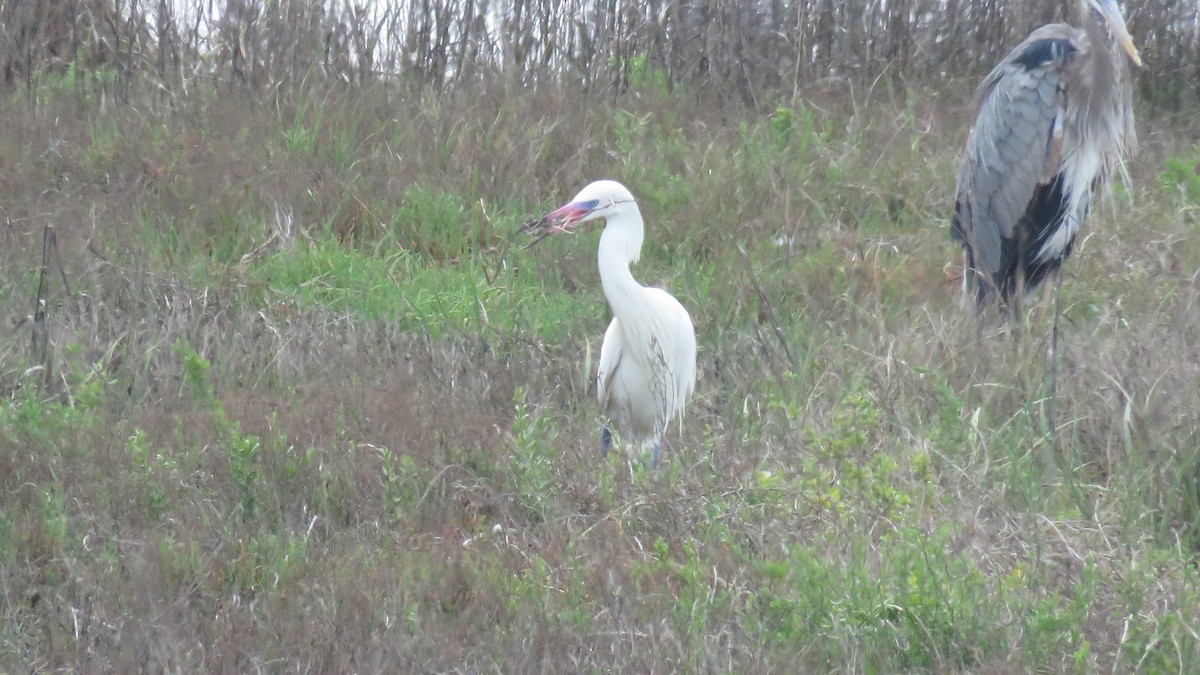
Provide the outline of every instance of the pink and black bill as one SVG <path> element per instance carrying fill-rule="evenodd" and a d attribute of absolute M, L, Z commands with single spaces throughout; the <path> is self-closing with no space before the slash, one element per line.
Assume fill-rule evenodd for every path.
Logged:
<path fill-rule="evenodd" d="M 545 238 L 554 234 L 565 232 L 571 232 L 576 225 L 590 214 L 599 204 L 599 200 L 589 200 L 591 201 L 569 203 L 547 214 L 541 218 L 525 224 L 519 231 L 528 233 L 536 238 L 523 248 L 529 248 L 539 243 Z"/>

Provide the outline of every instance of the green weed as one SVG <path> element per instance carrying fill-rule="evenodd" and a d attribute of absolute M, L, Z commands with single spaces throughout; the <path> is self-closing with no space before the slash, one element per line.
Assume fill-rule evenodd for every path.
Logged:
<path fill-rule="evenodd" d="M 258 514 L 258 499 L 263 487 L 262 456 L 262 444 L 258 436 L 243 434 L 239 422 L 229 419 L 223 404 L 217 396 L 208 377 L 210 363 L 186 343 L 179 341 L 174 347 L 183 364 L 183 384 L 187 392 L 202 409 L 206 408 L 211 418 L 212 430 L 227 458 L 229 475 L 233 487 L 239 496 L 240 516 L 246 520 L 253 520 Z"/>
<path fill-rule="evenodd" d="M 415 251 L 440 259 L 456 259 L 472 250 L 480 249 L 482 232 L 473 212 L 458 196 L 433 190 L 416 183 L 406 189 L 400 207 L 395 211 L 388 229 L 401 248 Z"/>
<path fill-rule="evenodd" d="M 1200 164 L 1200 148 L 1194 148 L 1190 157 L 1175 157 L 1167 158 L 1164 162 L 1162 170 L 1157 180 L 1160 187 L 1165 190 L 1176 191 L 1188 202 L 1195 204 L 1200 204 L 1200 173 L 1196 172 Z"/>
<path fill-rule="evenodd" d="M 508 464 L 509 476 L 516 501 L 535 516 L 538 521 L 545 521 L 552 511 L 551 497 L 554 484 L 553 463 L 556 456 L 552 449 L 553 431 L 546 417 L 532 413 L 527 406 L 525 392 L 519 387 L 514 393 L 516 412 L 513 421 L 514 443 Z"/>

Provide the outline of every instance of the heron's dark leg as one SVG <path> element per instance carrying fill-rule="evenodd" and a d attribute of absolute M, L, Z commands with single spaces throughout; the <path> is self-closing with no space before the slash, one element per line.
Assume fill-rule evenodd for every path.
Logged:
<path fill-rule="evenodd" d="M 992 283 L 989 276 L 977 269 L 973 250 L 968 246 L 964 245 L 963 250 L 964 254 L 963 275 L 963 292 L 964 298 L 974 302 L 977 316 L 982 315 L 992 289 Z"/>
<path fill-rule="evenodd" d="M 1023 271 L 1023 268 L 1019 262 L 1018 267 L 1012 287 L 1012 291 L 1009 300 L 1008 310 L 1011 312 L 1010 319 L 1015 322 L 1020 322 L 1024 317 L 1022 310 L 1023 298 L 1025 291 L 1025 283 L 1026 277 Z"/>
<path fill-rule="evenodd" d="M 611 447 L 612 441 L 612 435 L 609 427 L 606 425 L 602 427 L 601 436 L 601 443 L 602 457 L 606 457 Z"/>
<path fill-rule="evenodd" d="M 652 450 L 652 468 L 657 469 L 659 461 L 661 445 L 661 441 L 655 441 Z"/>
<path fill-rule="evenodd" d="M 1040 323 L 1045 312 L 1051 303 L 1051 296 L 1053 295 L 1055 318 L 1057 318 L 1057 311 L 1058 285 L 1043 282 L 1041 292 L 1041 298 L 1034 313 L 1034 322 Z M 1056 278 L 1061 278 L 1055 271 L 1050 274 L 1055 274 Z"/>
<path fill-rule="evenodd" d="M 1050 362 L 1049 366 L 1050 378 L 1049 405 L 1048 416 L 1049 427 L 1052 438 L 1056 435 L 1056 400 L 1057 366 L 1059 358 L 1058 350 L 1060 303 L 1060 294 L 1062 279 L 1062 271 L 1061 267 L 1055 270 L 1054 297 L 1054 312 L 1050 352 Z"/>

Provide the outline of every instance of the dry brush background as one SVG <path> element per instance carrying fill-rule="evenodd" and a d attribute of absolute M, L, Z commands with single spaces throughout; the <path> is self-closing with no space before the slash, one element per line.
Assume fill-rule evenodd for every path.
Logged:
<path fill-rule="evenodd" d="M 862 87 L 875 80 L 942 82 L 989 69 L 996 59 L 1040 24 L 1075 18 L 1073 0 L 902 0 L 892 1 L 778 0 L 751 2 L 641 0 L 635 3 L 612 0 L 430 0 L 364 3 L 306 0 L 204 2 L 196 1 L 29 0 L 3 3 L 0 48 L 6 82 L 32 83 L 43 66 L 108 65 L 120 80 L 148 79 L 177 96 L 198 79 L 209 78 L 264 90 L 314 76 L 360 84 L 382 80 L 417 87 L 470 87 L 499 76 L 527 84 L 554 80 L 593 94 L 625 90 L 638 70 L 650 66 L 667 86 L 707 87 L 713 95 L 740 97 L 746 104 L 769 104 L 781 94 L 795 94 L 820 82 L 846 81 Z M 1200 85 L 1200 9 L 1192 2 L 1144 0 L 1126 5 L 1127 23 L 1146 63 L 1140 92 L 1157 104 L 1178 107 L 1194 100 Z"/>
<path fill-rule="evenodd" d="M 1200 73 L 1195 3 L 1128 2 L 1125 14 L 1147 66 L 1138 81 L 1140 155 L 1082 236 L 1063 283 L 1064 341 L 1049 435 L 1048 316 L 1034 313 L 1018 326 L 982 329 L 957 306 L 956 253 L 945 228 L 975 81 L 1032 27 L 1068 13 L 1070 2 L 438 2 L 383 3 L 43 1 L 0 3 L 4 127 L 0 129 L 0 394 L 0 670 L 40 672 L 542 672 L 610 670 L 645 672 L 1190 672 L 1200 650 L 1196 550 L 1200 543 L 1200 161 L 1194 118 Z M 633 187 L 649 223 L 638 279 L 667 286 L 694 314 L 702 375 L 684 430 L 668 439 L 659 472 L 615 456 L 601 463 L 590 370 L 608 316 L 594 268 L 595 231 L 521 251 L 516 227 L 601 176 Z"/>

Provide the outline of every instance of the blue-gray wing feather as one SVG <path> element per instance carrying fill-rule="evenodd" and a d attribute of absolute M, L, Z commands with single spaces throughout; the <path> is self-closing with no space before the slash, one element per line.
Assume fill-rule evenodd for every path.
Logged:
<path fill-rule="evenodd" d="M 990 275 L 996 274 L 1001 264 L 1003 240 L 1011 238 L 1015 227 L 1024 214 L 1038 187 L 1052 180 L 1058 169 L 1057 137 L 1061 132 L 1061 117 L 1065 107 L 1064 70 L 1071 62 L 1083 33 L 1063 23 L 1041 27 L 1015 49 L 985 78 L 978 91 L 979 112 L 968 139 L 967 149 L 958 173 L 956 205 L 952 235 L 972 249 L 976 268 Z"/>

